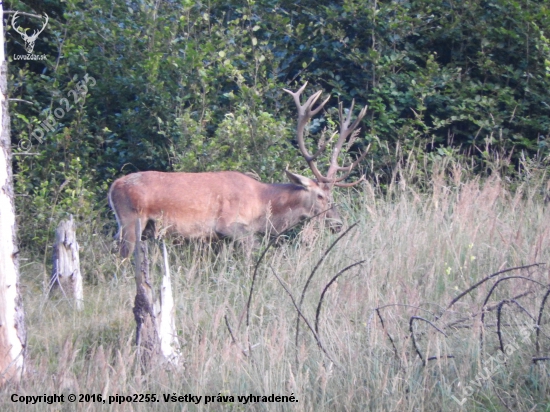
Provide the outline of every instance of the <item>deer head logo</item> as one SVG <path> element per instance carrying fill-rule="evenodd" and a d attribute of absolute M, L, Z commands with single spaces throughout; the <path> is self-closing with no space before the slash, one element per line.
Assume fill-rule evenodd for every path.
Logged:
<path fill-rule="evenodd" d="M 39 35 L 45 28 L 47 24 L 49 19 L 48 15 L 44 12 L 44 23 L 41 29 L 37 31 L 35 30 L 33 34 L 29 36 L 25 33 L 24 29 L 22 29 L 16 25 L 16 20 L 20 11 L 14 13 L 12 20 L 12 26 L 22 37 L 25 43 L 25 48 L 27 53 L 31 54 L 34 48 L 35 42 Z"/>

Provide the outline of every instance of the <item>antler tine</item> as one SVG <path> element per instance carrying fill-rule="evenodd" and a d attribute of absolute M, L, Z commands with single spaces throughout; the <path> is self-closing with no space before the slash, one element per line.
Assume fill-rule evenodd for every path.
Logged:
<path fill-rule="evenodd" d="M 33 34 L 33 36 L 38 36 L 44 30 L 47 25 L 49 21 L 49 16 L 45 13 L 44 12 L 45 20 L 45 21 L 41 29 L 37 31 L 35 30 Z"/>
<path fill-rule="evenodd" d="M 359 122 L 363 119 L 367 112 L 368 106 L 364 106 L 358 115 L 356 119 L 350 127 L 351 132 L 352 131 L 358 126 Z"/>
<path fill-rule="evenodd" d="M 321 174 L 316 165 L 314 160 L 310 161 L 308 161 L 308 164 L 313 173 L 319 182 L 325 183 L 329 183 L 332 181 L 331 180 Z"/>
<path fill-rule="evenodd" d="M 369 151 L 371 146 L 371 142 L 369 144 L 364 152 L 360 154 L 360 156 L 356 158 L 353 162 L 346 166 L 342 166 L 337 169 L 339 171 L 345 171 L 349 172 L 343 177 L 345 178 L 349 175 L 355 166 L 361 162 L 365 158 Z M 344 180 L 340 178 L 339 178 L 337 181 Z"/>
<path fill-rule="evenodd" d="M 341 123 L 341 128 L 348 129 L 349 125 L 353 111 L 354 105 L 354 99 L 353 99 L 346 117 L 344 119 L 343 108 L 343 103 L 339 101 L 339 116 Z"/>
<path fill-rule="evenodd" d="M 299 119 L 305 116 L 307 120 L 316 115 L 324 106 L 330 98 L 330 95 L 314 109 L 311 109 L 322 93 L 322 89 L 316 92 L 308 98 L 306 102 L 302 105 L 300 101 L 300 96 L 307 85 L 307 80 L 298 91 L 294 92 L 287 89 L 282 89 L 286 92 L 290 94 L 293 98 L 298 109 L 299 115 Z"/>
<path fill-rule="evenodd" d="M 352 114 L 354 105 L 354 100 L 353 98 L 351 105 L 347 114 L 344 119 L 343 110 L 343 105 L 340 101 L 339 108 L 339 116 L 341 124 L 340 126 L 341 134 L 346 137 L 343 140 L 355 129 L 356 129 L 359 123 L 363 118 L 366 114 L 368 108 L 367 106 L 363 107 L 354 122 L 349 126 L 351 119 Z"/>
<path fill-rule="evenodd" d="M 314 97 L 316 98 L 313 100 L 308 108 L 308 110 L 310 117 L 315 116 L 324 106 L 329 100 L 331 96 L 329 96 L 322 102 L 313 110 L 311 110 L 311 105 L 321 96 L 322 92 L 323 91 L 319 91 L 309 98 L 305 105 L 309 104 L 309 101 Z"/>
<path fill-rule="evenodd" d="M 344 115 L 343 103 L 340 101 L 338 111 L 339 111 L 340 127 L 339 137 L 335 145 L 331 156 L 329 168 L 327 175 L 333 182 L 337 182 L 346 178 L 349 174 L 344 175 L 343 179 L 334 179 L 337 171 L 345 170 L 352 171 L 348 167 L 352 167 L 356 164 L 355 162 L 346 167 L 339 166 L 338 161 L 338 157 L 342 149 L 342 148 L 348 137 L 357 127 L 367 112 L 367 107 L 363 108 L 351 126 L 348 124 L 350 124 L 354 106 L 354 98 L 348 111 L 347 115 Z M 348 148 L 354 142 L 356 137 L 351 136 Z"/>
<path fill-rule="evenodd" d="M 302 87 L 297 91 L 296 92 L 292 92 L 292 91 L 287 89 L 283 89 L 284 91 L 288 93 L 292 96 L 297 107 L 299 112 L 299 116 L 302 115 L 302 107 L 300 101 L 300 96 L 303 91 L 307 85 L 307 80 Z"/>
<path fill-rule="evenodd" d="M 298 109 L 299 115 L 300 118 L 305 116 L 308 120 L 319 112 L 329 100 L 331 96 L 329 96 L 314 109 L 312 107 L 322 94 L 322 91 L 318 91 L 309 97 L 305 104 L 301 105 L 300 99 L 300 95 L 303 90 L 304 85 L 302 88 L 296 92 L 291 91 L 286 89 L 282 89 L 293 96 L 296 105 Z"/>
<path fill-rule="evenodd" d="M 296 133 L 296 138 L 300 151 L 304 157 L 310 168 L 317 179 L 321 182 L 327 183 L 331 181 L 321 174 L 316 165 L 315 161 L 318 157 L 326 148 L 326 142 L 322 142 L 314 155 L 311 155 L 307 149 L 305 144 L 304 133 L 305 127 L 308 121 L 321 110 L 328 101 L 330 96 L 322 102 L 314 109 L 312 109 L 313 105 L 317 102 L 323 91 L 318 91 L 309 97 L 303 105 L 301 104 L 300 99 L 301 94 L 305 89 L 307 82 L 297 91 L 293 92 L 287 89 L 282 89 L 292 96 L 296 105 L 298 112 L 298 121 Z"/>
<path fill-rule="evenodd" d="M 369 144 L 364 152 L 359 155 L 353 162 L 346 166 L 338 166 L 335 171 L 346 171 L 347 173 L 332 181 L 337 182 L 339 182 L 345 180 L 349 175 L 355 166 L 361 162 L 365 158 L 369 151 L 371 146 L 370 142 Z"/>
<path fill-rule="evenodd" d="M 318 148 L 311 158 L 315 160 L 326 150 L 327 144 L 331 142 L 336 134 L 338 133 L 336 132 L 332 134 L 332 135 L 328 140 L 324 138 L 324 136 L 320 138 L 320 140 L 318 144 Z"/>
<path fill-rule="evenodd" d="M 366 180 L 365 175 L 362 175 L 357 181 L 350 183 L 335 183 L 335 186 L 347 188 L 355 186 L 361 182 L 365 180 Z"/>
<path fill-rule="evenodd" d="M 337 142 L 336 147 L 338 148 L 338 152 L 340 151 L 347 138 L 352 131 L 357 127 L 362 118 L 366 112 L 365 108 L 361 111 L 359 115 L 350 127 L 349 124 L 350 123 L 354 105 L 354 98 L 348 112 L 346 116 L 344 116 L 343 109 L 343 104 L 341 101 L 339 104 L 340 133 L 340 136 Z"/>
<path fill-rule="evenodd" d="M 282 89 L 292 95 L 297 95 L 299 96 L 303 91 L 307 85 L 308 83 L 308 81 L 306 81 L 300 88 L 298 91 L 294 92 L 288 89 Z"/>
<path fill-rule="evenodd" d="M 340 167 L 339 166 L 337 170 L 341 171 L 346 170 L 347 172 L 343 175 L 334 181 L 334 185 L 341 187 L 350 187 L 354 186 L 364 180 L 365 176 L 361 176 L 361 178 L 354 182 L 349 184 L 341 183 L 340 182 L 346 179 L 350 175 L 353 168 L 363 160 L 364 160 L 370 149 L 371 145 L 370 142 L 365 151 L 353 162 L 348 165 L 349 166 Z"/>

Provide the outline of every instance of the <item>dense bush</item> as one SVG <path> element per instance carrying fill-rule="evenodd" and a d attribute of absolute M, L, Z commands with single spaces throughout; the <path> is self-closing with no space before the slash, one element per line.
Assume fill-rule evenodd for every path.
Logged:
<path fill-rule="evenodd" d="M 328 106 L 336 107 L 337 99 L 370 107 L 356 151 L 372 143 L 368 172 L 383 183 L 401 157 L 414 158 L 425 163 L 436 157 L 460 157 L 472 162 L 476 171 L 487 167 L 496 158 L 507 160 L 509 174 L 516 171 L 521 158 L 544 164 L 548 153 L 550 106 L 546 99 L 550 84 L 550 10 L 545 1 L 499 0 L 456 2 L 425 0 L 391 1 L 348 0 L 339 2 L 252 0 L 245 2 L 214 0 L 207 3 L 189 1 L 66 1 L 10 1 L 5 9 L 49 14 L 49 24 L 36 42 L 35 53 L 48 55 L 47 61 L 10 60 L 10 97 L 25 100 L 11 103 L 16 180 L 24 243 L 43 242 L 49 219 L 70 211 L 82 218 L 104 209 L 108 183 L 121 174 L 147 169 L 196 171 L 230 169 L 253 171 L 266 181 L 282 179 L 285 165 L 304 170 L 304 164 L 293 147 L 294 107 L 283 87 L 295 89 L 306 80 L 310 82 L 309 92 L 321 88 L 334 96 Z M 71 90 L 79 90 L 86 75 L 96 80 L 87 84 L 87 95 L 39 142 L 31 135 L 34 128 L 56 110 Z M 8 27 L 8 55 L 25 53 L 20 35 Z M 330 109 L 315 125 L 334 127 L 335 111 Z M 37 19 L 23 19 L 23 27 L 36 28 Z M 10 14 L 4 18 L 11 25 Z"/>

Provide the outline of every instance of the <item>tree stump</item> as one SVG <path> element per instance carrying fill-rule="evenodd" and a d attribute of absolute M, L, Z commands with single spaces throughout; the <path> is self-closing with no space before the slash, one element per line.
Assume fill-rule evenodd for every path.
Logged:
<path fill-rule="evenodd" d="M 73 216 L 71 215 L 69 219 L 61 221 L 56 231 L 54 248 L 53 253 L 53 264 L 49 290 L 50 294 L 58 293 L 62 293 L 66 298 L 74 300 L 77 310 L 82 310 L 83 306 L 83 294 L 82 277 L 80 269 L 79 254 L 79 246 L 76 240 L 76 236 Z"/>
<path fill-rule="evenodd" d="M 136 244 L 134 250 L 134 255 L 136 290 L 136 296 L 133 311 L 136 322 L 136 345 L 138 349 L 138 354 L 144 371 L 148 369 L 154 357 L 159 355 L 173 365 L 179 365 L 179 344 L 175 328 L 174 307 L 166 248 L 163 242 L 163 248 L 165 269 L 158 299 L 156 299 L 150 280 L 147 242 L 141 242 L 141 221 L 136 219 Z"/>

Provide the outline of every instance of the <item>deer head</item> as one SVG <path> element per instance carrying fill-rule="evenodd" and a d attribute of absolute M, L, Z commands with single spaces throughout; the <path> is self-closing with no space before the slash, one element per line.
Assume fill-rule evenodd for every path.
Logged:
<path fill-rule="evenodd" d="M 16 20 L 20 11 L 14 13 L 12 20 L 12 26 L 22 37 L 25 43 L 25 50 L 30 54 L 32 53 L 34 48 L 35 42 L 39 35 L 45 28 L 49 20 L 48 14 L 44 13 L 45 20 L 42 28 L 38 31 L 35 30 L 31 36 L 27 35 L 24 30 L 17 26 L 16 25 Z"/>

